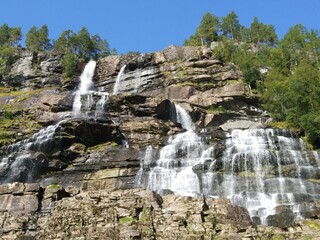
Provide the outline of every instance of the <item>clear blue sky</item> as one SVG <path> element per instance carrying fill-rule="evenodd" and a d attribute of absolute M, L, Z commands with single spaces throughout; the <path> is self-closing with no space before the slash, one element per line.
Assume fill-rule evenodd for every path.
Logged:
<path fill-rule="evenodd" d="M 125 53 L 129 51 L 149 52 L 161 50 L 171 44 L 182 45 L 185 39 L 192 35 L 206 12 L 210 12 L 221 18 L 233 10 L 236 12 L 242 25 L 249 27 L 255 15 L 262 23 L 274 25 L 280 38 L 284 35 L 290 27 L 299 23 L 309 28 L 320 29 L 320 0 L 93 0 L 89 1 L 83 0 L 55 0 L 51 1 L 41 0 L 3 0 L 1 3 L 0 24 L 7 23 L 12 27 L 21 26 L 24 34 L 33 26 L 41 27 L 44 23 L 48 25 L 50 38 L 56 39 L 65 30 L 70 29 L 77 32 L 82 26 L 86 26 L 91 34 L 98 34 L 109 42 L 111 47 L 117 49 L 118 53 Z"/>

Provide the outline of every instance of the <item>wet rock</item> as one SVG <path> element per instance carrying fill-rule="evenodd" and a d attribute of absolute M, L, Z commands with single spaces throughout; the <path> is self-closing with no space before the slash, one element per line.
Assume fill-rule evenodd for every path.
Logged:
<path fill-rule="evenodd" d="M 295 217 L 290 207 L 288 206 L 279 206 L 277 207 L 276 208 L 276 214 L 274 215 L 270 215 L 267 217 L 268 225 L 277 227 L 282 228 L 287 228 L 293 226 L 294 221 Z"/>
<path fill-rule="evenodd" d="M 31 182 L 37 178 L 47 170 L 48 164 L 49 162 L 46 156 L 42 153 L 37 152 L 39 153 L 34 153 L 30 154 L 22 155 L 16 158 L 14 162 L 10 167 L 10 169 L 6 175 L 6 177 L 7 181 L 12 182 L 16 181 L 25 182 Z"/>

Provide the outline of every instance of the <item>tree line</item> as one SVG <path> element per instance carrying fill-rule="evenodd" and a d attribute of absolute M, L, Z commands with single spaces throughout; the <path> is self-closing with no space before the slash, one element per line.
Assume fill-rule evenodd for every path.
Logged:
<path fill-rule="evenodd" d="M 314 29 L 308 29 L 301 24 L 297 24 L 289 29 L 282 39 L 278 39 L 274 26 L 262 23 L 255 17 L 249 28 L 242 26 L 239 21 L 236 13 L 232 12 L 226 16 L 219 18 L 210 13 L 206 13 L 195 32 L 196 33 L 184 42 L 184 45 L 191 46 L 211 45 L 215 57 L 228 62 L 232 62 L 238 66 L 242 72 L 244 80 L 248 85 L 251 90 L 261 98 L 264 108 L 271 114 L 275 121 L 273 125 L 299 130 L 303 133 L 306 139 L 313 147 L 320 148 L 320 65 L 319 61 L 320 55 L 320 38 L 319 31 Z"/>
<path fill-rule="evenodd" d="M 77 62 L 82 61 L 87 61 L 90 59 L 95 59 L 113 54 L 115 54 L 115 49 L 111 49 L 107 40 L 103 39 L 97 34 L 91 35 L 86 27 L 82 27 L 77 33 L 71 30 L 64 31 L 56 40 L 51 40 L 49 37 L 49 30 L 46 24 L 38 28 L 34 26 L 26 33 L 25 44 L 26 49 L 32 53 L 36 63 L 38 54 L 42 52 L 53 54 L 59 54 L 63 55 L 62 63 L 63 67 L 63 73 L 66 78 L 71 78 L 77 74 L 76 69 Z M 21 48 L 20 42 L 23 35 L 20 27 L 10 27 L 5 22 L 0 28 L 0 75 L 6 74 L 10 69 L 10 67 L 14 61 L 15 53 L 17 49 Z"/>

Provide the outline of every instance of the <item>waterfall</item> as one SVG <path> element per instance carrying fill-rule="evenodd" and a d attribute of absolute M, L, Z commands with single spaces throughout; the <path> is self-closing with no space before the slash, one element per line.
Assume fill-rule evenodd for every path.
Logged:
<path fill-rule="evenodd" d="M 96 119 L 100 117 L 103 117 L 105 105 L 108 100 L 109 94 L 105 93 L 103 93 L 102 92 L 101 97 L 97 102 L 96 104 L 95 117 Z"/>
<path fill-rule="evenodd" d="M 94 85 L 92 80 L 94 76 L 95 71 L 96 63 L 95 61 L 89 61 L 85 67 L 83 72 L 80 77 L 80 81 L 78 89 L 75 94 L 73 105 L 72 116 L 75 117 L 89 117 L 94 114 L 92 112 L 95 107 L 94 117 L 97 118 L 103 117 L 105 105 L 109 98 L 108 99 L 109 94 L 104 92 L 98 92 L 94 90 Z M 100 100 L 96 100 L 99 96 Z"/>
<path fill-rule="evenodd" d="M 6 174 L 6 179 L 9 180 L 20 171 L 21 166 L 23 166 L 27 161 L 29 165 L 32 164 L 28 162 L 32 154 L 30 153 L 39 152 L 48 153 L 57 150 L 59 142 L 53 140 L 55 133 L 60 125 L 64 120 L 55 124 L 42 129 L 36 133 L 32 135 L 29 139 L 23 140 L 8 146 L 4 149 L 6 156 L 0 160 L 0 176 L 4 178 L 4 174 Z M 31 176 L 26 176 L 26 180 L 31 180 Z M 27 166 L 30 168 L 29 172 L 33 171 L 32 166 Z M 12 163 L 10 166 L 10 162 Z"/>
<path fill-rule="evenodd" d="M 190 196 L 198 196 L 201 192 L 201 183 L 198 176 L 193 169 L 195 165 L 204 161 L 203 159 L 207 157 L 209 158 L 210 152 L 202 156 L 202 154 L 206 149 L 204 144 L 194 130 L 195 126 L 191 119 L 191 118 L 187 111 L 175 103 L 175 108 L 177 120 L 186 131 L 177 135 L 170 137 L 166 145 L 160 150 L 159 159 L 150 161 L 145 157 L 144 162 L 149 162 L 149 167 L 146 168 L 148 172 L 142 173 L 143 165 L 139 174 L 140 179 L 138 185 L 147 187 L 149 189 L 162 193 L 170 190 L 176 194 Z M 146 151 L 145 156 L 150 156 Z M 150 166 L 150 162 L 156 163 Z M 213 149 L 212 147 L 209 151 Z"/>
<path fill-rule="evenodd" d="M 170 192 L 180 195 L 194 196 L 221 197 L 228 198 L 233 204 L 247 208 L 252 219 L 263 224 L 269 224 L 273 215 L 277 215 L 279 206 L 283 206 L 290 210 L 295 218 L 303 217 L 304 203 L 320 199 L 320 185 L 308 180 L 315 178 L 319 165 L 319 156 L 317 152 L 307 150 L 305 144 L 301 139 L 293 137 L 289 131 L 272 129 L 258 129 L 234 130 L 226 135 L 226 147 L 222 156 L 218 158 L 214 157 L 215 146 L 207 146 L 195 132 L 195 127 L 188 113 L 178 105 L 175 106 L 177 120 L 187 131 L 170 137 L 166 145 L 159 151 L 158 158 L 149 159 L 151 155 L 146 153 L 139 173 L 138 186 L 143 186 L 162 194 Z M 151 156 L 158 156 L 154 152 Z"/>
<path fill-rule="evenodd" d="M 119 87 L 120 89 L 120 84 L 122 75 L 124 72 L 126 65 L 124 65 L 120 70 L 117 76 L 115 84 L 114 83 L 113 95 L 118 94 L 120 90 Z"/>
<path fill-rule="evenodd" d="M 83 105 L 84 100 L 84 104 L 85 112 L 88 112 L 91 108 L 93 104 L 93 98 L 92 91 L 93 85 L 92 78 L 93 80 L 96 65 L 96 61 L 89 61 L 87 65 L 85 67 L 83 72 L 80 77 L 80 83 L 77 91 L 76 91 L 74 100 L 73 105 L 72 116 L 75 117 L 80 117 L 81 115 L 81 109 Z M 87 99 L 82 99 L 85 98 Z"/>
<path fill-rule="evenodd" d="M 318 199 L 319 195 L 315 194 L 320 188 L 306 179 L 314 177 L 314 168 L 310 164 L 308 153 L 303 142 L 299 139 L 292 138 L 288 132 L 271 129 L 249 129 L 247 130 L 233 130 L 229 136 L 226 143 L 227 149 L 223 157 L 223 180 L 219 183 L 222 187 L 223 192 L 220 196 L 229 198 L 234 204 L 248 208 L 251 217 L 260 219 L 262 224 L 268 224 L 268 216 L 276 214 L 276 207 L 282 205 L 290 206 L 296 217 L 300 217 L 300 205 L 304 200 L 308 201 Z"/>
<path fill-rule="evenodd" d="M 195 126 L 190 116 L 187 112 L 187 111 L 183 109 L 180 105 L 176 104 L 175 105 L 177 119 L 177 123 L 178 121 L 182 126 L 184 129 L 189 130 L 195 130 Z"/>

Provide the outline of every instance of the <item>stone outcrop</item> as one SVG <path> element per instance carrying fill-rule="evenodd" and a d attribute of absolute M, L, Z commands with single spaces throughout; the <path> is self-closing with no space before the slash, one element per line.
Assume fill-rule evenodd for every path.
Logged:
<path fill-rule="evenodd" d="M 65 189 L 59 185 L 48 185 L 45 189 L 36 184 L 13 183 L 0 186 L 0 196 L 1 202 L 0 209 L 1 229 L 0 233 L 2 239 L 124 239 L 254 239 L 262 239 L 266 237 L 277 239 L 317 239 L 320 224 L 319 220 L 313 219 L 299 221 L 293 226 L 281 229 L 273 227 L 257 226 L 252 225 L 248 214 L 245 209 L 231 205 L 228 199 L 210 199 L 183 197 L 171 195 L 161 196 L 150 191 L 141 189 L 96 191 L 96 190 L 87 191 L 77 188 L 70 188 Z"/>

